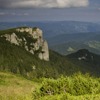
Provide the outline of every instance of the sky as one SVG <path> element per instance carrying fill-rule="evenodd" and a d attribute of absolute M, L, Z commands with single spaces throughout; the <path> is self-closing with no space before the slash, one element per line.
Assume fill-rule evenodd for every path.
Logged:
<path fill-rule="evenodd" d="M 100 22 L 100 0 L 0 0 L 0 22 L 5 22 L 22 21 L 77 21 L 94 22 Z"/>

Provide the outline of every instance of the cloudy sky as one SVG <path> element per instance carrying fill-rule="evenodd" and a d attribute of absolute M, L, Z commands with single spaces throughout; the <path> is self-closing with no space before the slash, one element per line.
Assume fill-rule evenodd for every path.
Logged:
<path fill-rule="evenodd" d="M 100 22 L 100 0 L 0 0 L 0 22 L 3 21 L 59 21 L 66 20 L 81 21 L 98 22 Z"/>

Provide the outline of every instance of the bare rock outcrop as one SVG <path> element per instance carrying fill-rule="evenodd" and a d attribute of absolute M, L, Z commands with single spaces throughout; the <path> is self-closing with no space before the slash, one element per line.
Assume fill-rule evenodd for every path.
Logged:
<path fill-rule="evenodd" d="M 47 41 L 43 39 L 43 34 L 42 30 L 36 27 L 35 28 L 25 27 L 20 27 L 22 28 L 18 28 L 13 32 L 9 34 L 5 34 L 0 37 L 5 37 L 7 41 L 8 41 L 16 45 L 24 47 L 26 50 L 34 55 L 37 50 L 38 52 L 38 57 L 42 60 L 49 61 L 49 52 L 48 45 Z M 24 35 L 22 34 L 23 32 L 24 34 Z M 20 35 L 20 36 L 18 35 L 19 33 Z M 27 39 L 26 37 L 27 35 Z"/>
<path fill-rule="evenodd" d="M 41 53 L 40 51 L 39 56 L 40 59 L 45 59 L 43 60 L 49 61 L 49 54 L 48 45 L 47 41 L 43 41 Z"/>

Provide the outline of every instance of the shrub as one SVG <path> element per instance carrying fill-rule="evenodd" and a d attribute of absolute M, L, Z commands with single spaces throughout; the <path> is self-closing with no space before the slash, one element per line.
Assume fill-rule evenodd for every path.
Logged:
<path fill-rule="evenodd" d="M 52 79 L 44 79 L 44 82 L 43 80 L 42 85 L 38 88 L 38 92 L 37 89 L 33 94 L 35 98 L 35 99 L 40 97 L 47 96 L 51 96 L 55 95 L 66 94 L 66 93 L 74 96 L 77 96 L 89 94 L 89 95 L 98 94 L 100 93 L 100 83 L 99 79 L 94 78 L 89 76 L 88 74 L 84 75 L 80 73 L 76 74 L 72 75 L 74 76 L 67 77 L 63 77 L 63 76 L 57 79 L 58 80 Z M 65 96 L 66 98 L 66 95 Z"/>

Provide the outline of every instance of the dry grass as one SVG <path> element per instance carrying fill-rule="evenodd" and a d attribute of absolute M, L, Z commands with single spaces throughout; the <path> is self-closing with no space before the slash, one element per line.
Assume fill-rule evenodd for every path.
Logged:
<path fill-rule="evenodd" d="M 35 83 L 22 77 L 14 75 L 15 74 L 8 73 L 0 72 L 0 100 L 32 100 L 32 93 L 35 88 L 36 84 L 35 86 Z"/>

